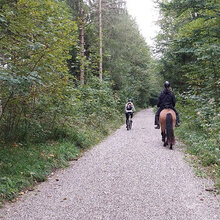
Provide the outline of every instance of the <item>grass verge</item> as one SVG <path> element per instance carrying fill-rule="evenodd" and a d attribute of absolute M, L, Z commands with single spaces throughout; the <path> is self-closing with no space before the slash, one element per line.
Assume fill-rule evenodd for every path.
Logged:
<path fill-rule="evenodd" d="M 55 170 L 59 168 L 68 167 L 68 162 L 79 157 L 84 151 L 98 143 L 111 133 L 121 126 L 123 122 L 122 120 L 104 122 L 99 128 L 89 127 L 85 126 L 74 132 L 70 139 L 63 139 L 55 142 L 51 141 L 46 143 L 37 145 L 31 144 L 26 145 L 20 144 L 14 144 L 11 146 L 0 146 L 0 206 L 2 206 L 5 201 L 15 201 L 19 194 L 23 194 L 27 190 L 32 190 L 37 183 L 45 181 L 50 174 Z"/>
<path fill-rule="evenodd" d="M 198 176 L 205 177 L 210 177 L 215 183 L 215 187 L 214 191 L 220 192 L 220 150 L 215 138 L 210 136 L 206 133 L 201 130 L 203 129 L 199 129 L 189 123 L 182 123 L 180 127 L 175 132 L 179 138 L 186 146 L 186 153 L 188 153 L 189 154 L 198 175 Z"/>

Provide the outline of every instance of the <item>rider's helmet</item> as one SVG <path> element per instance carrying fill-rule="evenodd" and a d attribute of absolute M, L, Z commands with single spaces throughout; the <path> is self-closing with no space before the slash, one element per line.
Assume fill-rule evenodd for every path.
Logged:
<path fill-rule="evenodd" d="M 169 88 L 170 87 L 170 83 L 167 81 L 165 81 L 164 86 L 165 88 Z"/>
<path fill-rule="evenodd" d="M 128 102 L 133 102 L 133 100 L 134 99 L 130 98 L 129 97 Z"/>

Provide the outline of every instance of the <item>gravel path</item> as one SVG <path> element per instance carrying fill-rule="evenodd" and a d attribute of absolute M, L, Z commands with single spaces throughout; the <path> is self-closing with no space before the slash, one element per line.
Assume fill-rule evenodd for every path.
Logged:
<path fill-rule="evenodd" d="M 124 125 L 112 135 L 88 152 L 76 162 L 72 162 L 70 167 L 64 170 L 60 170 L 50 177 L 48 181 L 41 184 L 32 192 L 26 194 L 17 202 L 12 204 L 8 204 L 2 209 L 0 209 L 0 219 L 27 220 L 57 219 L 68 220 L 143 220 L 147 219 L 158 220 L 220 220 L 220 198 L 209 192 L 205 191 L 206 187 L 211 188 L 213 183 L 209 180 L 196 177 L 194 171 L 184 159 L 184 155 L 174 145 L 174 150 L 170 150 L 162 146 L 160 131 L 153 128 L 154 115 L 151 108 L 140 112 L 135 115 L 132 131 L 127 131 Z"/>

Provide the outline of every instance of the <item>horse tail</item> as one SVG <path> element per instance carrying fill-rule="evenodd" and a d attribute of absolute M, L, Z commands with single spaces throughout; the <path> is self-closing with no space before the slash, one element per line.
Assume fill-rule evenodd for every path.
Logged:
<path fill-rule="evenodd" d="M 166 116 L 166 129 L 167 139 L 168 143 L 173 144 L 174 144 L 175 140 L 174 136 L 173 123 L 173 119 L 171 113 L 168 113 Z"/>

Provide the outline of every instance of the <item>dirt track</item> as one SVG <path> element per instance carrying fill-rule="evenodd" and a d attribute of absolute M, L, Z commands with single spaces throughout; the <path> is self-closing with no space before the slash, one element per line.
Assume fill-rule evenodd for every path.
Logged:
<path fill-rule="evenodd" d="M 153 128 L 153 124 L 154 116 L 152 110 L 148 109 L 140 112 L 134 118 L 133 127 L 131 131 L 126 131 L 125 126 L 122 127 L 111 136 L 88 152 L 81 158 L 77 161 L 72 163 L 70 167 L 64 170 L 59 171 L 46 182 L 39 185 L 35 191 L 26 194 L 17 202 L 13 204 L 9 204 L 4 208 L 0 210 L 0 219 L 19 219 L 23 220 L 42 219 L 96 220 L 100 219 L 107 220 L 143 220 L 147 219 L 158 220 L 220 220 L 220 197 L 204 190 L 212 187 L 212 182 L 206 179 L 202 179 L 195 176 L 194 171 L 184 159 L 184 154 L 179 151 L 175 146 L 173 151 L 163 147 L 161 142 L 160 131 Z"/>

